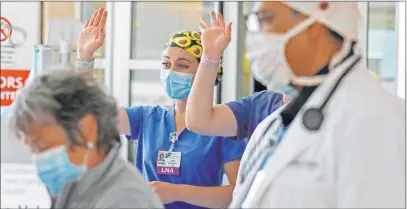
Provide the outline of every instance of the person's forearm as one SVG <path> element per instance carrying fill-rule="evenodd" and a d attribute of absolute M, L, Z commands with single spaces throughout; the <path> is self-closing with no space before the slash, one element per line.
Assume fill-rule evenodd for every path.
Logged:
<path fill-rule="evenodd" d="M 196 132 L 202 132 L 200 130 L 210 123 L 212 117 L 213 105 L 213 101 L 214 87 L 215 81 L 217 74 L 217 69 L 216 67 L 201 63 L 198 68 L 197 74 L 194 81 L 188 100 L 188 103 L 186 113 L 186 119 L 187 127 L 192 130 Z M 208 59 L 212 59 L 216 60 L 221 59 L 216 57 L 207 57 Z"/>
<path fill-rule="evenodd" d="M 130 128 L 130 126 L 128 116 L 125 109 L 122 107 L 120 107 L 119 112 L 119 118 L 117 126 L 117 130 L 118 129 L 120 134 L 129 135 L 131 135 Z M 84 61 L 89 62 L 93 61 L 93 55 L 85 55 L 81 53 L 78 53 L 77 55 L 77 59 L 80 61 Z M 88 73 L 95 76 L 94 72 L 94 68 L 86 68 L 76 67 L 75 70 L 76 73 Z"/>
<path fill-rule="evenodd" d="M 93 55 L 89 55 L 83 54 L 78 51 L 77 58 L 80 61 L 90 62 L 93 61 Z M 76 66 L 75 68 L 75 72 L 80 73 L 87 73 L 94 74 L 94 70 L 93 66 L 92 68 L 84 68 Z"/>
<path fill-rule="evenodd" d="M 193 205 L 197 205 L 202 207 L 215 208 L 225 208 L 229 205 L 232 200 L 232 194 L 235 186 L 233 185 L 224 186 L 208 187 L 199 186 L 185 185 L 179 185 L 179 201 L 185 202 Z"/>

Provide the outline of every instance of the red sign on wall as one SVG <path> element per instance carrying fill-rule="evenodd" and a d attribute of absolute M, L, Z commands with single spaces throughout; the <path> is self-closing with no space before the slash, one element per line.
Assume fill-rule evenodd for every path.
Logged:
<path fill-rule="evenodd" d="M 0 31 L 1 37 L 0 42 L 6 41 L 12 34 L 12 28 L 11 24 L 9 20 L 3 17 L 0 17 L 1 25 Z"/>
<path fill-rule="evenodd" d="M 0 92 L 1 94 L 1 106 L 8 106 L 12 104 L 12 103 L 15 99 L 17 90 L 23 87 L 24 87 L 26 81 L 30 73 L 30 70 L 15 70 L 1 69 L 1 74 L 0 72 L 1 78 L 0 84 L 1 88 Z"/>

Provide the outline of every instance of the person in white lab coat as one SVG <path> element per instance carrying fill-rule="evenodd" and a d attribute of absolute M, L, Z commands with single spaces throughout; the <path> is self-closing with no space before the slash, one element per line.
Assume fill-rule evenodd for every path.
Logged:
<path fill-rule="evenodd" d="M 271 90 L 282 91 L 291 87 L 296 98 L 266 118 L 254 131 L 241 162 L 235 195 L 230 208 L 405 208 L 405 120 L 404 101 L 386 92 L 369 73 L 357 48 L 359 23 L 361 18 L 356 2 L 260 2 L 254 8 L 254 12 L 248 16 L 247 54 L 254 76 Z M 206 54 L 218 54 L 222 52 L 220 48 L 212 47 L 211 41 L 220 40 L 224 34 L 215 28 L 221 27 L 213 21 L 211 26 L 204 22 L 200 25 L 208 25 L 204 28 L 202 43 L 207 47 Z"/>

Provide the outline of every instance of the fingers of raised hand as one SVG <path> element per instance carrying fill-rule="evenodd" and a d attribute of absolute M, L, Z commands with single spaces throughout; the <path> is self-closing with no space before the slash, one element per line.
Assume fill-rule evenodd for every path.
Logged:
<path fill-rule="evenodd" d="M 90 26 L 97 27 L 104 27 L 105 23 L 106 23 L 107 15 L 107 10 L 103 8 L 100 8 L 94 12 L 87 25 L 84 26 L 86 27 Z"/>
<path fill-rule="evenodd" d="M 88 26 L 93 26 L 94 21 L 100 9 L 99 9 L 95 11 L 89 21 Z"/>
<path fill-rule="evenodd" d="M 224 27 L 226 26 L 224 18 L 222 14 L 220 13 L 216 13 L 213 11 L 210 12 L 211 20 L 211 26 L 208 25 L 205 20 L 201 17 L 201 21 L 200 22 L 205 24 L 201 24 L 207 28 L 212 27 Z"/>
<path fill-rule="evenodd" d="M 85 21 L 84 28 L 88 27 L 90 20 L 89 19 Z"/>
<path fill-rule="evenodd" d="M 203 32 L 210 27 L 203 17 L 201 17 L 199 23 L 198 21 L 198 26 L 201 32 Z"/>
<path fill-rule="evenodd" d="M 231 40 L 231 36 L 232 26 L 232 22 L 230 22 L 226 25 L 225 30 L 225 36 L 230 40 Z"/>
<path fill-rule="evenodd" d="M 209 28 L 210 26 L 209 25 L 203 17 L 201 17 L 200 20 L 199 25 L 200 25 L 205 29 Z"/>
<path fill-rule="evenodd" d="M 217 13 L 217 21 L 219 26 L 221 27 L 225 27 L 225 22 L 222 14 L 221 13 Z"/>
<path fill-rule="evenodd" d="M 101 16 L 100 20 L 96 26 L 99 27 L 104 27 L 107 19 L 107 10 L 104 9 L 101 14 Z"/>
<path fill-rule="evenodd" d="M 211 26 L 217 26 L 218 25 L 218 21 L 216 17 L 216 15 L 214 11 L 212 11 L 210 12 L 211 20 Z"/>
<path fill-rule="evenodd" d="M 207 27 L 203 26 L 201 22 L 198 22 L 198 26 L 201 32 L 203 32 L 206 28 Z"/>
<path fill-rule="evenodd" d="M 102 8 L 101 7 L 98 11 L 96 16 L 92 25 L 93 26 L 97 27 L 98 26 L 102 16 L 103 12 L 104 9 Z"/>

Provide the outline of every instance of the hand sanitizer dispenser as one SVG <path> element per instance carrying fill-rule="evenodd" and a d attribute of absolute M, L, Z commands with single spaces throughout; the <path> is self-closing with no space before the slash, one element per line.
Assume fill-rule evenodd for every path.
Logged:
<path fill-rule="evenodd" d="M 72 55 L 80 32 L 81 32 L 83 25 L 81 21 L 77 19 L 73 18 L 52 18 L 48 23 L 48 28 L 46 40 L 46 45 L 38 45 L 34 46 L 33 61 L 33 68 L 31 72 L 30 77 L 52 70 L 56 69 L 63 70 L 73 70 L 74 59 L 72 59 L 74 55 Z"/>
<path fill-rule="evenodd" d="M 70 56 L 71 58 L 71 49 L 69 44 L 67 41 L 61 40 L 60 45 L 60 58 L 61 62 L 60 63 L 56 68 L 66 70 L 73 70 L 73 65 L 72 67 Z"/>

